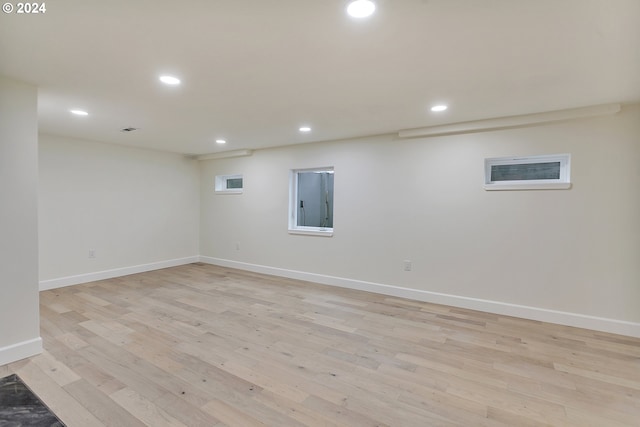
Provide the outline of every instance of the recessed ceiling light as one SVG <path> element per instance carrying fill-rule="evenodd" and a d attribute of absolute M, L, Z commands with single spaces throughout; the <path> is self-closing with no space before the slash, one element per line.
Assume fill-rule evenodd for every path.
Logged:
<path fill-rule="evenodd" d="M 438 105 L 431 107 L 431 111 L 434 112 L 441 112 L 447 110 L 448 107 L 445 105 Z"/>
<path fill-rule="evenodd" d="M 221 139 L 217 139 L 216 142 L 218 144 L 226 144 L 226 140 Z"/>
<path fill-rule="evenodd" d="M 179 85 L 181 81 L 177 78 L 172 76 L 166 75 L 164 75 L 159 77 L 160 81 L 161 81 L 166 84 L 171 85 Z"/>
<path fill-rule="evenodd" d="M 88 112 L 82 110 L 74 109 L 69 111 L 74 115 L 83 116 L 88 116 Z"/>
<path fill-rule="evenodd" d="M 300 127 L 299 130 L 301 132 L 310 132 L 311 130 L 311 128 L 307 126 L 302 126 L 304 127 Z"/>
<path fill-rule="evenodd" d="M 355 0 L 350 3 L 347 8 L 347 13 L 351 16 L 357 18 L 364 18 L 369 16 L 373 14 L 376 8 L 375 4 L 370 0 Z"/>

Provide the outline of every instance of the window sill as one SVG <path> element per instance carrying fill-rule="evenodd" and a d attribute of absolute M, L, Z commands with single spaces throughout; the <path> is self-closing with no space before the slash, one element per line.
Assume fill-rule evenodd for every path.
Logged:
<path fill-rule="evenodd" d="M 542 190 L 565 189 L 571 189 L 571 183 L 546 183 L 528 184 L 522 183 L 524 184 L 485 184 L 484 189 L 488 191 L 501 190 Z"/>
<path fill-rule="evenodd" d="M 242 194 L 243 192 L 243 190 L 215 190 L 215 193 L 218 194 Z"/>
<path fill-rule="evenodd" d="M 289 234 L 300 235 L 320 236 L 325 237 L 333 237 L 333 229 L 331 228 L 324 229 L 318 228 L 306 228 L 304 229 L 300 228 L 290 229 L 288 230 Z"/>

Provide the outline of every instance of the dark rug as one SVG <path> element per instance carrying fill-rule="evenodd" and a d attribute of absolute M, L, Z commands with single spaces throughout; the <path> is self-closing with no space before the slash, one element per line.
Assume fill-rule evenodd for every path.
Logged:
<path fill-rule="evenodd" d="M 24 383 L 16 374 L 0 379 L 0 427 L 65 427 L 65 424 L 60 421 L 43 403 Z"/>

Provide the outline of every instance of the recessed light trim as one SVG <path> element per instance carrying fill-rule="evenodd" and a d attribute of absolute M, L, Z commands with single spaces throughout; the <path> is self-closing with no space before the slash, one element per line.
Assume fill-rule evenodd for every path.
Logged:
<path fill-rule="evenodd" d="M 299 128 L 300 133 L 301 132 L 305 132 L 306 133 L 311 131 L 311 127 L 305 126 L 303 126 Z"/>
<path fill-rule="evenodd" d="M 436 105 L 432 107 L 431 106 L 431 111 L 434 112 L 440 112 L 444 111 L 448 109 L 448 107 L 449 106 L 441 104 L 443 105 Z"/>
<path fill-rule="evenodd" d="M 351 17 L 358 18 L 363 18 L 367 17 L 371 15 L 375 12 L 376 7 L 374 2 L 370 0 L 355 0 L 350 3 L 347 8 L 347 12 Z"/>
<path fill-rule="evenodd" d="M 226 140 L 222 139 L 217 139 L 215 142 L 218 144 L 226 144 Z"/>
<path fill-rule="evenodd" d="M 83 110 L 75 109 L 70 110 L 70 112 L 75 115 L 82 116 L 88 116 L 88 112 L 87 112 Z"/>
<path fill-rule="evenodd" d="M 159 77 L 160 81 L 168 85 L 174 85 L 172 86 L 178 85 L 182 82 L 177 78 L 173 76 L 165 75 L 163 75 Z"/>

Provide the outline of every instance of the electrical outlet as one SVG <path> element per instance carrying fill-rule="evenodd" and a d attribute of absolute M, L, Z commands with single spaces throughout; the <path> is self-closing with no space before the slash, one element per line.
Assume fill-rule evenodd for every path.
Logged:
<path fill-rule="evenodd" d="M 94 249 L 89 249 L 88 253 L 88 257 L 91 258 L 96 258 L 96 250 Z"/>
<path fill-rule="evenodd" d="M 404 260 L 403 263 L 403 267 L 404 271 L 411 271 L 412 269 L 412 261 L 410 260 Z"/>

